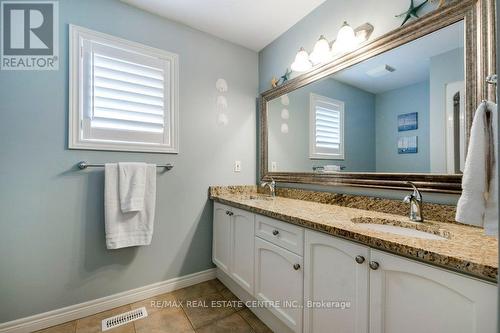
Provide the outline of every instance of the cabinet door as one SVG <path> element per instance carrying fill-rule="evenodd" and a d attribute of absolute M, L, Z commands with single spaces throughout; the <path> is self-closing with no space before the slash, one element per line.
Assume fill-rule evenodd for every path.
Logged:
<path fill-rule="evenodd" d="M 370 333 L 442 333 L 446 332 L 461 333 L 496 333 L 497 306 L 496 302 L 497 292 L 495 285 L 406 259 L 372 249 L 371 254 L 371 260 L 379 264 L 379 268 L 370 272 Z"/>
<path fill-rule="evenodd" d="M 231 256 L 230 247 L 231 229 L 230 216 L 228 215 L 229 207 L 214 202 L 213 234 L 212 259 L 215 265 L 217 266 L 225 272 L 229 274 L 230 254 Z"/>
<path fill-rule="evenodd" d="M 304 332 L 311 333 L 331 332 L 354 333 L 368 333 L 368 294 L 369 274 L 368 270 L 369 251 L 368 247 L 358 245 L 353 243 L 316 232 L 306 230 L 305 237 L 304 276 Z"/>
<path fill-rule="evenodd" d="M 258 300 L 266 302 L 270 305 L 269 310 L 286 324 L 292 330 L 299 333 L 302 332 L 302 309 L 301 307 L 303 299 L 303 258 L 287 250 L 256 237 L 255 240 L 255 296 Z M 281 305 L 276 303 L 281 301 Z"/>
<path fill-rule="evenodd" d="M 254 214 L 238 209 L 231 208 L 230 211 L 232 212 L 231 219 L 231 251 L 232 255 L 231 264 L 229 269 L 232 278 L 253 296 L 254 278 L 254 225 Z"/>

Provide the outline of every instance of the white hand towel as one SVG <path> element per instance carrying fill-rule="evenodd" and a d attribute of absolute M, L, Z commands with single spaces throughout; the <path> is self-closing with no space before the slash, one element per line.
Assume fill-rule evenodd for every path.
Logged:
<path fill-rule="evenodd" d="M 144 206 L 141 211 L 125 213 L 121 211 L 119 196 L 119 185 L 118 164 L 105 164 L 105 221 L 106 243 L 108 249 L 115 249 L 132 246 L 150 245 L 153 233 L 156 195 L 156 166 L 148 164 L 146 168 L 146 176 L 144 200 Z"/>
<path fill-rule="evenodd" d="M 146 179 L 146 163 L 124 163 L 120 162 L 118 165 L 120 205 L 122 212 L 127 213 L 125 212 L 141 211 L 144 207 Z"/>
<path fill-rule="evenodd" d="M 498 120 L 497 105 L 489 102 L 488 107 L 491 113 L 491 140 L 492 142 L 491 173 L 489 189 L 489 194 L 486 203 L 484 218 L 484 227 L 486 235 L 494 236 L 498 236 L 498 226 L 499 222 L 498 217 L 498 171 L 497 173 L 498 165 Z"/>
<path fill-rule="evenodd" d="M 488 200 L 488 221 L 493 218 L 498 219 L 498 213 L 495 211 L 496 217 L 493 217 L 493 210 L 498 206 L 497 201 L 496 186 L 496 167 L 493 160 L 489 157 L 492 150 L 496 151 L 496 140 L 491 138 L 489 125 L 495 123 L 493 131 L 495 138 L 497 138 L 496 133 L 496 104 L 488 102 L 487 103 L 481 103 L 476 112 L 473 120 L 462 182 L 462 194 L 457 205 L 456 221 L 479 226 L 491 226 L 491 222 L 485 223 L 485 215 Z M 487 111 L 490 111 L 492 116 L 489 123 L 486 116 Z M 494 223 L 498 223 L 497 219 Z"/>

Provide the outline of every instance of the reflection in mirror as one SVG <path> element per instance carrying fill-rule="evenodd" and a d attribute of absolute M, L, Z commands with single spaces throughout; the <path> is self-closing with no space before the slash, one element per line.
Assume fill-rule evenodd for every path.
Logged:
<path fill-rule="evenodd" d="M 326 173 L 347 172 L 424 173 L 459 174 L 463 168 L 465 146 L 464 55 L 464 22 L 458 22 L 445 28 L 362 62 L 270 101 L 268 105 L 268 169 L 272 172 L 322 172 Z"/>

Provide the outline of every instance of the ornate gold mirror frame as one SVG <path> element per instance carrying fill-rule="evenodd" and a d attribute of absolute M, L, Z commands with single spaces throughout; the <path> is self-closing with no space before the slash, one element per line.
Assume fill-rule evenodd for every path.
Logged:
<path fill-rule="evenodd" d="M 390 32 L 376 39 L 355 51 L 305 73 L 276 88 L 271 89 L 261 94 L 259 103 L 260 113 L 259 125 L 260 137 L 260 170 L 261 180 L 268 181 L 272 178 L 278 182 L 329 185 L 337 185 L 393 189 L 407 189 L 406 181 L 413 181 L 422 191 L 448 193 L 461 193 L 461 175 L 410 173 L 382 173 L 340 172 L 336 174 L 325 174 L 310 172 L 268 172 L 268 130 L 267 103 L 276 98 L 360 62 L 395 48 L 464 19 L 465 31 L 465 65 L 467 142 L 472 119 L 476 108 L 482 99 L 495 100 L 495 87 L 485 83 L 487 76 L 494 73 L 496 69 L 495 40 L 495 0 L 458 0 L 432 12 L 411 23 Z"/>

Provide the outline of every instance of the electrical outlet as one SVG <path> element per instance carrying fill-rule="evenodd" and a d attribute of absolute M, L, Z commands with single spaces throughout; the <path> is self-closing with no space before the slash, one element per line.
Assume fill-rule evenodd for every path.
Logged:
<path fill-rule="evenodd" d="M 272 172 L 276 172 L 278 168 L 278 163 L 274 161 L 272 162 L 271 163 L 271 170 Z"/>
<path fill-rule="evenodd" d="M 241 161 L 235 161 L 234 164 L 233 171 L 238 173 L 241 172 Z"/>

